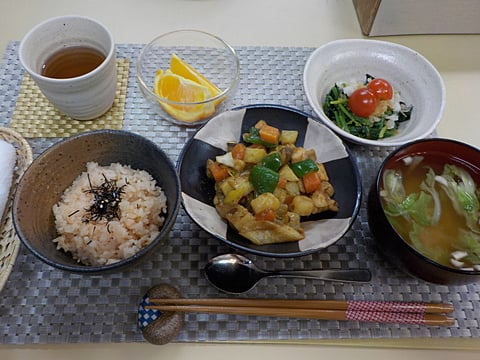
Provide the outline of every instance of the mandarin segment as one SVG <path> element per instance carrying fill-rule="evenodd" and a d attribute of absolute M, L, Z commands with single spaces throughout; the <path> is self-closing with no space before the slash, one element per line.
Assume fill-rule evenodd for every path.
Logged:
<path fill-rule="evenodd" d="M 171 57 L 170 64 L 170 70 L 174 73 L 185 78 L 196 82 L 201 85 L 206 86 L 210 90 L 213 97 L 218 96 L 222 91 L 202 74 L 189 64 L 179 57 L 174 53 L 173 53 Z"/>
<path fill-rule="evenodd" d="M 156 71 L 154 82 L 154 93 L 161 97 L 174 102 L 181 103 L 194 103 L 190 105 L 178 104 L 170 104 L 165 102 L 159 101 L 160 104 L 165 111 L 173 117 L 179 120 L 189 122 L 193 122 L 207 118 L 215 113 L 215 108 L 223 99 L 223 97 L 213 102 L 204 102 L 219 95 L 222 91 L 203 75 L 190 65 L 184 61 L 175 54 L 172 54 L 169 69 L 165 70 L 160 69 Z"/>
<path fill-rule="evenodd" d="M 212 103 L 202 103 L 212 97 L 208 88 L 197 83 L 174 74 L 169 70 L 166 71 L 158 71 L 155 78 L 154 91 L 156 94 L 168 100 L 179 103 L 189 102 L 192 105 L 171 104 L 160 101 L 160 104 L 165 111 L 177 119 L 188 122 L 194 122 L 212 115 L 215 111 L 215 105 Z"/>

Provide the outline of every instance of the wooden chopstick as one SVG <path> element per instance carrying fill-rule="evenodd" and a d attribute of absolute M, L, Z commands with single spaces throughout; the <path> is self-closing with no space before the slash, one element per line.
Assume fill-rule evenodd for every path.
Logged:
<path fill-rule="evenodd" d="M 294 300 L 286 299 L 256 299 L 234 298 L 204 298 L 190 299 L 186 298 L 170 299 L 165 298 L 161 299 L 152 298 L 148 301 L 154 304 L 173 305 L 194 305 L 217 306 L 256 307 L 274 307 L 296 309 L 313 309 L 336 310 L 363 311 L 386 312 L 434 313 L 450 313 L 454 311 L 453 305 L 445 303 L 403 302 L 404 301 L 365 301 L 361 300 L 357 301 L 327 300 L 310 300 L 298 299 Z"/>
<path fill-rule="evenodd" d="M 216 306 L 202 305 L 151 305 L 144 308 L 160 310 L 167 312 L 205 313 L 228 314 L 238 315 L 279 317 L 298 318 L 325 320 L 352 320 L 370 322 L 385 322 L 426 325 L 435 326 L 450 326 L 454 324 L 454 319 L 449 317 L 444 314 L 387 312 L 376 312 L 354 311 L 315 309 L 304 309 L 255 307 Z"/>
<path fill-rule="evenodd" d="M 308 300 L 232 299 L 149 299 L 150 302 L 157 305 L 149 305 L 144 308 L 170 312 L 186 312 L 214 313 L 253 316 L 265 316 L 330 320 L 350 320 L 372 322 L 381 322 L 415 324 L 434 326 L 450 326 L 454 324 L 454 319 L 443 313 L 453 311 L 452 307 L 447 304 L 379 302 L 368 302 L 371 307 L 364 307 L 365 303 L 342 301 Z M 434 312 L 420 311 L 421 306 L 425 309 L 432 310 Z M 409 306 L 405 304 L 417 304 Z M 352 308 L 351 303 L 355 304 Z"/>

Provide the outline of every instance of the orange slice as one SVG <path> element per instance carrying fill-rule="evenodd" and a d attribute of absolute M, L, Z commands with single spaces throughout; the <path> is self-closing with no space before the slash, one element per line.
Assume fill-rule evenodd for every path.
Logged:
<path fill-rule="evenodd" d="M 195 82 L 206 87 L 211 91 L 212 97 L 214 97 L 220 94 L 221 90 L 193 67 L 189 64 L 173 53 L 170 60 L 170 69 L 173 73 Z"/>
<path fill-rule="evenodd" d="M 213 97 L 209 88 L 191 80 L 174 73 L 169 69 L 164 72 L 161 70 L 157 70 L 154 82 L 154 92 L 158 95 L 168 100 L 181 103 L 186 102 L 192 102 L 197 104 L 188 105 L 172 104 L 160 101 L 160 104 L 165 111 L 176 119 L 187 122 L 194 122 L 213 115 L 215 111 L 215 105 L 213 102 L 205 103 L 200 103 Z"/>

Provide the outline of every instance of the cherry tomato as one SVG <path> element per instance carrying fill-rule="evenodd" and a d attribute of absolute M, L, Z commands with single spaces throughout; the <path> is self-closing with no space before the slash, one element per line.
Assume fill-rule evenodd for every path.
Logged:
<path fill-rule="evenodd" d="M 390 100 L 393 96 L 393 89 L 391 85 L 387 80 L 379 78 L 375 78 L 368 83 L 367 88 L 373 92 L 379 100 Z"/>
<path fill-rule="evenodd" d="M 365 87 L 356 90 L 350 95 L 348 104 L 351 111 L 356 115 L 360 117 L 367 117 L 371 115 L 375 111 L 378 102 L 377 98 L 374 93 Z"/>

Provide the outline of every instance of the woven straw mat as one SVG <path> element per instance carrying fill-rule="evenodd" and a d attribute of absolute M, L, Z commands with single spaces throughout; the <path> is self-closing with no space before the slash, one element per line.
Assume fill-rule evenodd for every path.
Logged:
<path fill-rule="evenodd" d="M 29 75 L 25 73 L 22 81 L 20 90 L 10 125 L 10 127 L 18 132 L 25 137 L 29 138 L 42 137 L 48 138 L 55 137 L 67 137 L 81 132 L 106 128 L 120 130 L 123 126 L 124 110 L 128 79 L 129 63 L 129 59 L 117 59 L 117 71 L 118 75 L 116 96 L 112 107 L 108 112 L 96 119 L 92 120 L 75 120 L 63 114 L 54 107 L 45 97 Z"/>

